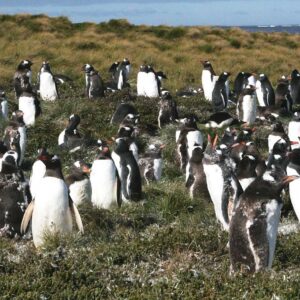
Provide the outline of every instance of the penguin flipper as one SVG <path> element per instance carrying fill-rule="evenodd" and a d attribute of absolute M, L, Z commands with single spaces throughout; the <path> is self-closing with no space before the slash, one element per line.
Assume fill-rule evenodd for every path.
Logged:
<path fill-rule="evenodd" d="M 74 215 L 77 226 L 79 230 L 79 232 L 83 234 L 84 232 L 82 221 L 78 210 L 76 206 L 71 198 L 69 198 L 69 203 L 70 209 L 72 214 Z"/>
<path fill-rule="evenodd" d="M 121 207 L 122 203 L 121 190 L 121 181 L 118 173 L 116 170 L 117 182 L 117 201 L 118 207 Z"/>
<path fill-rule="evenodd" d="M 190 188 L 194 182 L 195 180 L 194 176 L 191 174 L 190 173 L 186 181 L 185 186 L 186 188 Z"/>
<path fill-rule="evenodd" d="M 31 201 L 26 209 L 23 217 L 22 220 L 20 228 L 20 232 L 21 234 L 25 234 L 26 231 L 29 223 L 31 219 L 34 207 L 34 201 Z"/>

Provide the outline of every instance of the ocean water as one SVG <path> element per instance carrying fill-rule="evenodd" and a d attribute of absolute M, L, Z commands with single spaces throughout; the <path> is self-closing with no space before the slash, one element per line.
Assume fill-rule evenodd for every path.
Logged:
<path fill-rule="evenodd" d="M 50 1 L 30 0 L 23 1 L 17 0 L 0 0 L 0 13 L 5 14 L 27 13 L 30 14 L 46 14 L 50 16 L 66 16 L 73 22 L 94 22 L 98 23 L 112 19 L 126 19 L 133 24 L 162 25 L 160 24 L 175 26 L 181 25 L 186 26 L 198 25 L 211 26 L 243 26 L 244 29 L 251 31 L 284 31 L 292 33 L 300 33 L 299 19 L 300 11 L 299 0 L 227 0 L 170 0 L 160 1 L 154 0 L 150 1 L 144 0 L 69 0 L 54 0 Z"/>

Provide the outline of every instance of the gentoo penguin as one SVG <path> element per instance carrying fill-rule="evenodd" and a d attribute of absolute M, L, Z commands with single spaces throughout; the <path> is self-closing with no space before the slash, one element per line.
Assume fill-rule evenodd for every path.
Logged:
<path fill-rule="evenodd" d="M 38 99 L 36 94 L 33 91 L 28 78 L 26 75 L 22 75 L 20 79 L 22 91 L 18 99 L 18 106 L 19 110 L 23 112 L 23 119 L 26 126 L 34 126 L 36 117 L 38 117 L 39 116 L 41 112 L 40 103 Z"/>
<path fill-rule="evenodd" d="M 227 108 L 228 98 L 228 93 L 226 88 L 226 84 L 225 84 L 230 74 L 229 72 L 223 72 L 219 77 L 214 86 L 212 93 L 212 102 L 215 113 L 223 110 Z"/>
<path fill-rule="evenodd" d="M 207 128 L 220 128 L 227 127 L 231 125 L 237 125 L 241 123 L 227 112 L 218 112 L 213 114 L 209 117 L 209 118 L 202 122 Z"/>
<path fill-rule="evenodd" d="M 28 196 L 24 176 L 19 171 L 17 165 L 17 154 L 13 151 L 8 151 L 0 160 L 0 175 L 1 179 L 0 186 L 0 236 L 7 236 L 13 238 L 21 235 L 20 231 L 20 227 L 24 212 L 28 204 L 32 200 Z"/>
<path fill-rule="evenodd" d="M 42 100 L 47 101 L 54 101 L 58 99 L 59 97 L 57 88 L 55 80 L 50 68 L 50 64 L 48 62 L 44 61 L 42 64 L 38 77 L 39 87 L 39 92 Z"/>
<path fill-rule="evenodd" d="M 160 181 L 162 172 L 163 164 L 162 156 L 161 154 L 162 150 L 165 146 L 166 145 L 151 144 L 148 148 L 144 155 L 140 158 L 138 162 L 140 170 L 141 175 L 142 175 L 148 184 L 152 181 Z"/>
<path fill-rule="evenodd" d="M 82 71 L 84 71 L 85 75 L 85 89 L 84 93 L 85 97 L 89 97 L 89 77 L 88 75 L 91 71 L 95 71 L 94 67 L 90 64 L 84 64 L 82 67 Z"/>
<path fill-rule="evenodd" d="M 256 92 L 258 101 L 258 105 L 263 107 L 266 106 L 274 106 L 275 104 L 275 95 L 274 90 L 268 78 L 265 74 L 260 74 L 258 79 L 256 82 Z"/>
<path fill-rule="evenodd" d="M 202 146 L 201 146 L 196 143 L 191 147 L 191 155 L 189 158 L 186 168 L 186 176 L 185 185 L 189 190 L 189 194 L 192 199 L 199 195 L 202 191 L 207 191 L 206 180 L 205 174 L 203 168 L 202 159 L 203 161 L 203 151 Z"/>
<path fill-rule="evenodd" d="M 300 179 L 298 179 L 291 182 L 290 181 L 289 188 L 289 192 L 291 201 L 296 215 L 300 223 L 300 204 L 299 200 L 300 190 Z M 294 149 L 289 155 L 289 162 L 287 166 L 286 171 L 288 176 L 300 176 L 300 149 Z"/>
<path fill-rule="evenodd" d="M 282 124 L 279 120 L 272 125 L 272 131 L 268 136 L 268 147 L 269 153 L 271 153 L 273 149 L 274 144 L 281 140 L 283 140 L 289 145 L 290 145 L 290 141 L 288 135 L 286 134 Z"/>
<path fill-rule="evenodd" d="M 239 72 L 234 81 L 234 95 L 237 100 L 238 100 L 241 93 L 246 87 L 249 83 L 248 82 L 248 78 L 252 76 L 252 74 L 247 72 Z"/>
<path fill-rule="evenodd" d="M 176 91 L 176 96 L 182 97 L 184 98 L 196 96 L 200 94 L 203 94 L 203 90 L 202 88 L 198 88 L 188 87 L 189 88 L 182 89 L 178 91 Z"/>
<path fill-rule="evenodd" d="M 125 59 L 121 62 L 117 62 L 113 63 L 109 70 L 109 71 L 112 75 L 113 85 L 116 89 L 120 90 L 126 87 L 129 87 L 129 83 L 128 82 L 131 69 L 131 65 L 129 60 L 127 58 L 123 58 Z"/>
<path fill-rule="evenodd" d="M 7 120 L 8 118 L 8 103 L 6 97 L 6 93 L 4 91 L 0 91 L 0 96 L 1 110 L 1 114 L 0 112 L 2 119 Z"/>
<path fill-rule="evenodd" d="M 104 141 L 98 140 L 98 153 L 92 165 L 90 177 L 91 184 L 92 190 L 92 203 L 96 208 L 110 209 L 115 206 L 121 206 L 122 201 L 120 191 L 120 182 L 116 167 L 111 157 L 110 151 L 108 145 Z"/>
<path fill-rule="evenodd" d="M 234 173 L 234 166 L 231 160 L 221 155 L 217 152 L 216 147 L 218 136 L 216 135 L 213 141 L 211 139 L 208 135 L 208 143 L 204 152 L 203 163 L 203 167 L 206 178 L 207 187 L 212 201 L 214 205 L 214 208 L 217 220 L 221 223 L 222 229 L 228 231 L 231 213 L 234 208 L 238 198 L 242 192 L 242 189 Z"/>
<path fill-rule="evenodd" d="M 145 75 L 144 88 L 145 96 L 151 98 L 156 98 L 160 96 L 160 83 L 154 70 L 151 66 L 148 66 L 146 76 Z"/>
<path fill-rule="evenodd" d="M 132 124 L 134 124 L 138 123 L 139 114 L 138 113 L 134 106 L 128 103 L 121 103 L 116 109 L 111 119 L 111 124 L 117 124 L 117 125 L 121 124 L 124 119 L 128 116 L 129 116 L 129 119 L 132 119 Z"/>
<path fill-rule="evenodd" d="M 28 77 L 29 81 L 30 84 L 32 79 L 32 74 L 31 67 L 33 63 L 29 60 L 22 60 L 17 67 L 17 69 L 14 75 L 14 86 L 16 97 L 17 98 L 19 97 L 22 91 L 22 89 L 20 85 L 20 80 L 21 76 L 25 75 Z"/>
<path fill-rule="evenodd" d="M 155 72 L 156 76 L 158 80 L 159 90 L 160 91 L 160 95 L 162 95 L 162 81 L 168 79 L 166 75 L 163 71 L 157 71 L 159 72 Z"/>
<path fill-rule="evenodd" d="M 212 94 L 217 77 L 210 62 L 211 61 L 202 61 L 203 68 L 202 73 L 202 86 L 204 93 L 205 99 L 209 101 L 212 101 Z"/>
<path fill-rule="evenodd" d="M 32 234 L 35 247 L 38 247 L 42 246 L 45 240 L 46 234 L 62 234 L 60 235 L 69 234 L 72 230 L 72 213 L 74 216 L 80 232 L 83 232 L 83 225 L 78 211 L 75 205 L 69 195 L 67 186 L 65 184 L 61 168 L 61 163 L 58 157 L 53 156 L 48 159 L 43 161 L 46 167 L 46 171 L 45 175 L 41 180 L 38 189 L 37 189 L 33 200 L 26 209 L 21 226 L 21 233 L 25 233 L 25 232 L 32 217 Z"/>
<path fill-rule="evenodd" d="M 300 72 L 299 74 L 298 70 L 293 70 L 291 74 L 290 87 L 290 93 L 294 104 L 299 104 L 300 102 Z"/>
<path fill-rule="evenodd" d="M 244 270 L 250 273 L 257 272 L 264 269 L 270 269 L 272 265 L 274 254 L 277 235 L 278 225 L 280 220 L 282 201 L 280 194 L 285 185 L 294 180 L 296 178 L 292 176 L 285 178 L 279 182 L 268 181 L 260 177 L 253 181 L 239 198 L 238 202 L 236 206 L 230 223 L 229 234 L 229 248 L 231 265 L 230 272 L 233 273 L 245 268 Z"/>
<path fill-rule="evenodd" d="M 285 116 L 288 115 L 292 112 L 292 108 L 293 100 L 290 93 L 289 86 L 289 80 L 284 76 L 283 76 L 277 81 L 277 86 L 275 90 L 275 106 L 279 108 L 281 108 L 281 115 Z"/>
<path fill-rule="evenodd" d="M 81 149 L 84 144 L 84 139 L 80 134 L 77 128 L 80 122 L 80 116 L 76 114 L 72 114 L 69 118 L 68 126 L 61 132 L 58 138 L 58 144 L 61 148 L 68 149 L 71 153 Z"/>
<path fill-rule="evenodd" d="M 258 159 L 251 155 L 246 155 L 248 154 L 244 155 L 243 156 L 237 167 L 236 174 L 238 180 L 243 190 L 244 192 L 248 186 L 255 180 L 257 176 L 256 169 L 258 163 Z"/>
<path fill-rule="evenodd" d="M 256 97 L 255 88 L 252 86 L 247 85 L 240 93 L 240 95 L 238 99 L 237 108 L 237 115 L 239 120 L 248 124 L 248 125 L 252 125 L 255 122 L 256 118 L 256 103 L 257 99 Z"/>
<path fill-rule="evenodd" d="M 88 175 L 90 173 L 90 169 L 88 165 L 82 161 L 80 160 L 75 162 L 71 168 L 70 173 L 66 178 L 66 183 L 69 189 L 69 193 L 71 198 L 75 204 L 77 206 L 84 203 L 89 203 L 91 200 L 91 184 Z"/>
<path fill-rule="evenodd" d="M 141 65 L 139 71 L 137 75 L 137 95 L 140 96 L 146 96 L 145 85 L 146 80 L 147 82 L 147 75 L 148 67 L 144 65 Z"/>
<path fill-rule="evenodd" d="M 86 92 L 89 99 L 95 99 L 100 97 L 104 97 L 104 90 L 105 90 L 103 81 L 99 73 L 99 72 L 94 69 L 91 69 L 87 74 L 86 72 L 87 78 L 87 83 Z"/>
<path fill-rule="evenodd" d="M 170 94 L 165 94 L 161 99 L 159 103 L 160 109 L 159 108 L 158 121 L 158 125 L 160 129 L 165 125 L 174 122 L 178 119 L 178 113 L 177 106 L 176 102 L 172 98 Z"/>
<path fill-rule="evenodd" d="M 292 150 L 298 148 L 300 148 L 300 112 L 295 112 L 293 116 L 293 119 L 289 122 L 288 129 L 288 136 L 291 144 L 291 148 Z"/>
<path fill-rule="evenodd" d="M 142 194 L 141 176 L 137 162 L 129 148 L 127 141 L 119 137 L 116 141 L 116 146 L 112 154 L 112 158 L 118 171 L 121 183 L 122 199 L 124 202 L 133 201 L 137 201 L 141 200 Z"/>
<path fill-rule="evenodd" d="M 3 141 L 6 146 L 9 150 L 13 150 L 17 152 L 18 154 L 18 165 L 20 166 L 22 163 L 25 155 L 27 140 L 27 136 L 25 124 L 23 118 L 23 112 L 19 110 L 13 112 L 11 121 L 9 122 L 7 127 L 5 128 Z"/>

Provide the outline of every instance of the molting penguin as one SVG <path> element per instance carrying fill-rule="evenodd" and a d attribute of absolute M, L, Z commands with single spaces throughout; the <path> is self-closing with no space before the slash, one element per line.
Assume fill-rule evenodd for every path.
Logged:
<path fill-rule="evenodd" d="M 228 95 L 227 91 L 226 84 L 225 84 L 227 80 L 230 75 L 231 74 L 227 72 L 223 72 L 219 77 L 214 86 L 212 94 L 212 101 L 215 112 L 218 112 L 223 110 L 227 108 L 228 99 Z"/>
<path fill-rule="evenodd" d="M 115 87 L 119 90 L 124 89 L 122 88 L 128 87 L 130 86 L 128 82 L 131 69 L 131 65 L 129 60 L 127 58 L 123 58 L 125 59 L 121 62 L 117 62 L 113 63 L 109 70 L 109 71 L 112 75 L 113 85 Z"/>
<path fill-rule="evenodd" d="M 69 118 L 69 123 L 67 127 L 60 134 L 58 138 L 58 145 L 62 148 L 68 149 L 71 153 L 81 149 L 84 144 L 84 139 L 80 134 L 77 129 L 77 127 L 80 123 L 80 119 L 79 115 L 75 114 L 72 114 Z"/>
<path fill-rule="evenodd" d="M 55 80 L 50 68 L 50 64 L 49 63 L 44 61 L 41 68 L 38 76 L 39 86 L 39 92 L 42 99 L 42 100 L 47 101 L 54 101 L 58 99 L 59 97 L 57 88 Z"/>
<path fill-rule="evenodd" d="M 171 123 L 171 122 L 175 122 L 178 118 L 178 114 L 177 105 L 175 101 L 176 100 L 173 100 L 170 94 L 166 94 L 169 96 L 166 96 L 166 95 L 162 97 L 159 104 L 160 106 L 158 117 L 158 125 L 160 129 L 165 125 Z"/>
<path fill-rule="evenodd" d="M 299 74 L 298 70 L 293 70 L 291 74 L 290 87 L 290 93 L 294 104 L 299 104 L 300 102 L 300 72 Z"/>
<path fill-rule="evenodd" d="M 284 76 L 283 76 L 278 80 L 276 89 L 275 90 L 275 106 L 281 108 L 281 115 L 285 115 L 284 116 L 288 115 L 292 112 L 292 108 L 293 100 L 290 93 L 289 87 L 289 83 L 288 79 Z"/>
<path fill-rule="evenodd" d="M 69 193 L 71 198 L 75 204 L 77 206 L 84 203 L 89 203 L 91 200 L 91 184 L 88 175 L 90 173 L 90 169 L 88 165 L 82 161 L 76 161 L 73 165 L 70 173 L 66 178 L 66 183 L 69 189 Z"/>
<path fill-rule="evenodd" d="M 0 91 L 0 96 L 1 110 L 1 114 L 0 112 L 2 119 L 7 120 L 8 118 L 8 103 L 6 97 L 6 93 L 4 91 Z"/>
<path fill-rule="evenodd" d="M 236 99 L 238 100 L 241 93 L 246 87 L 249 83 L 248 82 L 248 78 L 252 76 L 252 74 L 251 73 L 243 72 L 239 72 L 234 81 L 234 94 Z"/>
<path fill-rule="evenodd" d="M 105 90 L 103 81 L 99 73 L 99 72 L 94 69 L 91 69 L 87 74 L 86 72 L 87 78 L 87 82 L 86 93 L 89 99 L 94 99 L 102 97 L 104 97 L 104 90 Z"/>
<path fill-rule="evenodd" d="M 258 159 L 255 157 L 251 155 L 243 155 L 243 156 L 237 167 L 236 175 L 238 179 L 243 190 L 244 192 L 248 186 L 255 180 L 257 176 L 256 169 L 258 163 Z"/>
<path fill-rule="evenodd" d="M 257 101 L 256 97 L 255 88 L 251 86 L 248 86 L 240 92 L 240 94 L 237 105 L 237 114 L 240 121 L 245 122 L 251 125 L 255 122 L 256 118 L 256 101 Z"/>
<path fill-rule="evenodd" d="M 23 119 L 26 126 L 33 126 L 35 123 L 35 119 L 39 116 L 41 112 L 40 103 L 36 95 L 33 91 L 28 78 L 26 75 L 22 75 L 24 76 L 21 76 L 20 80 L 22 91 L 18 99 L 18 102 L 19 110 L 23 112 Z"/>
<path fill-rule="evenodd" d="M 278 183 L 267 181 L 259 177 L 252 182 L 240 197 L 234 211 L 231 221 L 229 231 L 229 248 L 231 265 L 230 269 L 231 273 L 239 271 L 244 267 L 249 273 L 257 272 L 263 269 L 270 269 L 272 265 L 274 255 L 278 226 L 281 212 L 282 202 L 280 194 L 285 185 L 295 179 L 295 177 L 287 177 Z"/>
<path fill-rule="evenodd" d="M 111 119 L 111 124 L 121 124 L 124 119 L 128 116 L 132 117 L 133 124 L 138 122 L 138 119 L 139 115 L 137 111 L 133 105 L 126 103 L 121 103 L 117 108 L 113 115 Z"/>
<path fill-rule="evenodd" d="M 268 106 L 274 106 L 275 104 L 275 95 L 274 90 L 268 78 L 265 74 L 260 74 L 258 79 L 256 83 L 256 92 L 259 106 L 263 106 L 261 107 Z"/>
<path fill-rule="evenodd" d="M 238 198 L 242 192 L 242 189 L 234 173 L 234 166 L 232 161 L 228 158 L 226 158 L 218 153 L 216 149 L 216 145 L 218 136 L 216 135 L 215 139 L 212 141 L 209 135 L 208 139 L 208 143 L 204 153 L 203 163 L 203 167 L 206 177 L 206 181 L 208 190 L 212 201 L 214 205 L 214 208 L 217 220 L 221 223 L 223 229 L 228 231 L 231 212 L 234 208 L 236 204 Z"/>
<path fill-rule="evenodd" d="M 290 121 L 288 127 L 288 135 L 291 145 L 292 150 L 298 148 L 300 148 L 300 112 L 295 112 L 293 116 L 293 120 Z"/>
<path fill-rule="evenodd" d="M 87 97 L 89 97 L 89 78 L 88 74 L 92 71 L 95 71 L 94 67 L 90 64 L 84 64 L 82 67 L 82 71 L 86 72 L 85 73 L 85 88 L 84 95 Z"/>
<path fill-rule="evenodd" d="M 90 177 L 92 189 L 92 204 L 98 208 L 109 209 L 116 205 L 121 206 L 122 201 L 120 191 L 120 182 L 118 174 L 114 162 L 111 157 L 109 147 L 104 141 L 98 140 L 99 147 L 97 156 L 92 165 Z"/>
<path fill-rule="evenodd" d="M 161 154 L 162 149 L 166 146 L 165 145 L 151 144 L 146 152 L 139 160 L 138 162 L 140 170 L 140 172 L 145 179 L 148 185 L 151 181 L 160 181 L 161 175 L 162 174 L 163 162 Z"/>
<path fill-rule="evenodd" d="M 127 202 L 131 200 L 132 201 L 137 201 L 141 200 L 142 194 L 142 190 L 141 177 L 138 165 L 132 153 L 129 149 L 128 142 L 121 138 L 116 139 L 116 146 L 112 154 L 112 158 L 117 168 L 121 183 L 122 200 Z"/>
<path fill-rule="evenodd" d="M 31 83 L 32 75 L 31 67 L 33 63 L 29 60 L 22 60 L 18 66 L 16 71 L 14 75 L 14 88 L 16 96 L 17 99 L 23 91 L 20 85 L 20 78 L 24 75 L 26 75 L 28 77 L 29 81 L 29 83 Z"/>
<path fill-rule="evenodd" d="M 206 128 L 220 128 L 227 127 L 231 125 L 237 125 L 241 123 L 236 119 L 232 117 L 229 113 L 225 112 L 218 112 L 213 114 L 209 117 L 209 118 L 202 122 L 204 123 Z"/>
<path fill-rule="evenodd" d="M 46 234 L 50 233 L 53 234 L 69 234 L 72 230 L 72 213 L 74 216 L 80 232 L 83 232 L 82 222 L 78 211 L 68 193 L 68 189 L 64 181 L 62 173 L 60 160 L 55 156 L 52 157 L 44 161 L 46 168 L 45 176 L 41 180 L 34 199 L 27 208 L 24 215 L 21 226 L 21 233 L 25 232 L 32 216 L 32 233 L 34 245 L 38 247 L 42 246 L 45 240 Z"/>
<path fill-rule="evenodd" d="M 204 93 L 205 99 L 209 101 L 212 101 L 212 94 L 217 77 L 210 62 L 208 61 L 202 61 L 203 68 L 202 73 L 202 77 L 201 82 L 202 80 L 202 86 Z"/>
<path fill-rule="evenodd" d="M 272 125 L 272 131 L 268 136 L 268 147 L 269 153 L 271 153 L 273 149 L 275 143 L 276 143 L 281 140 L 283 140 L 289 145 L 290 145 L 290 141 L 288 135 L 286 134 L 282 124 L 279 120 Z"/>

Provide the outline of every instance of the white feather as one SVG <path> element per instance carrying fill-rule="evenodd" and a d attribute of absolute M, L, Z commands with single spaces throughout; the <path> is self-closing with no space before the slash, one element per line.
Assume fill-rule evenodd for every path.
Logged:
<path fill-rule="evenodd" d="M 145 72 L 138 72 L 137 79 L 137 95 L 140 96 L 146 96 L 145 89 L 145 83 L 147 75 L 147 73 Z"/>
<path fill-rule="evenodd" d="M 296 144 L 291 145 L 292 150 L 298 148 L 300 148 L 299 140 L 300 134 L 300 122 L 298 121 L 291 121 L 290 123 L 289 121 L 288 132 L 288 136 L 291 142 L 299 142 Z"/>
<path fill-rule="evenodd" d="M 55 101 L 58 97 L 58 96 L 54 79 L 51 73 L 47 72 L 42 72 L 40 75 L 40 95 L 42 99 L 42 100 L 49 101 Z"/>
<path fill-rule="evenodd" d="M 91 184 L 89 178 L 84 179 L 79 181 L 76 181 L 72 184 L 69 186 L 70 196 L 73 201 L 75 204 L 77 206 L 83 203 L 90 202 L 91 200 Z"/>
<path fill-rule="evenodd" d="M 157 80 L 155 74 L 152 72 L 150 72 L 146 74 L 145 80 L 145 84 L 144 89 L 145 87 L 145 93 L 146 97 L 153 98 L 159 97 L 159 93 Z"/>
<path fill-rule="evenodd" d="M 21 126 L 18 129 L 19 134 L 20 132 L 20 143 L 19 141 L 20 147 L 20 157 L 19 164 L 20 166 L 23 160 L 25 155 L 27 139 L 26 128 L 25 126 Z"/>
<path fill-rule="evenodd" d="M 300 191 L 300 179 L 297 179 L 289 183 L 289 189 L 290 197 L 293 207 L 294 210 L 299 222 L 300 222 L 300 203 L 299 199 Z M 298 172 L 294 169 L 289 167 L 287 167 L 287 175 L 290 176 L 296 175 L 299 176 Z"/>
<path fill-rule="evenodd" d="M 283 139 L 280 136 L 271 134 L 268 136 L 268 147 L 269 153 L 271 153 L 275 144 L 276 143 L 281 140 Z"/>
<path fill-rule="evenodd" d="M 254 96 L 248 95 L 244 95 L 242 103 L 243 117 L 241 121 L 249 123 L 250 125 L 254 123 L 256 118 L 256 97 Z M 238 105 L 239 107 L 239 104 Z"/>
<path fill-rule="evenodd" d="M 8 118 L 8 104 L 7 100 L 3 100 L 1 103 L 1 108 L 2 116 L 6 121 Z"/>
<path fill-rule="evenodd" d="M 248 186 L 255 180 L 255 177 L 250 177 L 248 178 L 244 178 L 239 180 L 241 186 L 244 192 Z"/>
<path fill-rule="evenodd" d="M 35 161 L 32 167 L 32 170 L 30 180 L 29 182 L 30 190 L 33 200 L 35 197 L 36 191 L 37 191 L 40 184 L 41 179 L 45 176 L 46 171 L 46 167 L 44 163 L 42 161 L 39 160 Z"/>
<path fill-rule="evenodd" d="M 194 148 L 194 145 L 195 143 L 203 147 L 203 137 L 202 133 L 198 130 L 194 130 L 196 131 L 192 131 L 188 132 L 187 137 L 187 143 L 189 159 L 192 155 L 192 152 Z"/>
<path fill-rule="evenodd" d="M 163 165 L 163 161 L 162 158 L 158 158 L 160 159 L 154 159 L 154 176 L 157 181 L 159 181 L 161 177 Z"/>
<path fill-rule="evenodd" d="M 65 130 L 64 130 L 59 134 L 58 141 L 58 145 L 63 145 L 64 143 L 65 134 Z"/>
<path fill-rule="evenodd" d="M 261 83 L 258 79 L 256 82 L 256 93 L 258 102 L 258 106 L 263 107 L 265 107 L 266 106 L 264 102 L 263 95 L 262 86 L 261 88 Z"/>
<path fill-rule="evenodd" d="M 35 119 L 36 109 L 34 101 L 35 101 L 34 97 L 21 96 L 20 98 L 19 96 L 19 110 L 20 110 L 24 113 L 23 118 L 24 122 L 26 126 L 33 126 L 35 123 Z"/>

